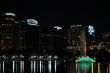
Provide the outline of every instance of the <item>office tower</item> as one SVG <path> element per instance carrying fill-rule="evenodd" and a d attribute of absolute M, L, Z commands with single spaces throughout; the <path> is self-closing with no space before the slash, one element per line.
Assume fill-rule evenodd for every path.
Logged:
<path fill-rule="evenodd" d="M 11 51 L 11 50 L 13 51 L 18 50 L 22 50 L 24 47 L 24 26 L 20 21 L 16 21 L 16 17 L 15 19 L 16 15 L 17 14 L 11 13 L 3 13 L 1 14 L 1 18 L 0 33 L 0 49 L 4 51 Z"/>
<path fill-rule="evenodd" d="M 15 44 L 12 43 L 14 42 L 12 37 L 14 37 L 15 38 L 13 34 L 13 29 L 15 31 L 13 28 L 14 23 L 15 19 L 15 14 L 13 13 L 2 13 L 1 18 L 1 27 L 0 25 L 1 31 L 0 30 L 1 34 L 1 43 L 0 41 L 1 45 L 0 43 L 1 47 L 1 50 L 7 50 L 14 49 L 15 48 Z"/>
<path fill-rule="evenodd" d="M 82 25 L 74 25 L 70 26 L 70 29 L 68 31 L 68 45 L 67 49 L 74 49 L 75 50 L 76 49 L 77 50 L 81 48 L 80 37 L 82 29 Z"/>
<path fill-rule="evenodd" d="M 87 39 L 87 44 L 89 49 L 87 50 L 92 50 L 96 48 L 97 47 L 96 43 L 96 39 L 95 30 L 93 25 L 88 25 L 86 31 L 87 29 L 86 33 Z"/>

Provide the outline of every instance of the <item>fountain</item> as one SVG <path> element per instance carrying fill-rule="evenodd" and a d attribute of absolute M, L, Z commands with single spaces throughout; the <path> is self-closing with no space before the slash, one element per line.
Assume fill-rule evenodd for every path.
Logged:
<path fill-rule="evenodd" d="M 85 29 L 85 27 L 82 31 L 80 38 L 82 47 L 83 48 L 82 51 L 83 55 L 82 53 L 82 57 L 78 58 L 75 62 L 95 62 L 95 60 L 86 55 L 87 49 L 86 44 L 86 40 Z"/>

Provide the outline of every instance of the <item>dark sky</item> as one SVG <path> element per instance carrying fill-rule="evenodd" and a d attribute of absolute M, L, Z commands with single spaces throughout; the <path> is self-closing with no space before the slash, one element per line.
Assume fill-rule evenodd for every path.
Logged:
<path fill-rule="evenodd" d="M 88 1 L 83 2 L 85 1 L 80 2 L 76 1 L 78 2 L 68 2 L 64 1 L 62 2 L 56 1 L 58 2 L 53 1 L 49 2 L 45 1 L 39 1 L 35 0 L 37 1 L 31 0 L 8 0 L 6 1 L 2 1 L 1 4 L 1 11 L 8 10 L 6 11 L 10 10 L 15 12 L 19 18 L 34 18 L 38 20 L 41 25 L 63 25 L 68 26 L 66 25 L 81 24 L 87 25 L 89 24 L 93 24 L 96 28 L 98 32 L 109 31 L 110 31 L 109 27 L 110 21 L 109 23 L 110 19 L 110 6 L 109 2 L 105 1 L 100 2 L 90 1 L 86 2 Z"/>

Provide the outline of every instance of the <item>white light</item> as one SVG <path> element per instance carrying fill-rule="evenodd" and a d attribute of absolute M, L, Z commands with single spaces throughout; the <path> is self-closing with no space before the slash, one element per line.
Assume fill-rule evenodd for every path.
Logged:
<path fill-rule="evenodd" d="M 24 61 L 20 61 L 20 73 L 24 73 Z"/>
<path fill-rule="evenodd" d="M 31 56 L 31 58 L 36 58 L 36 56 Z"/>
<path fill-rule="evenodd" d="M 13 61 L 13 73 L 15 72 L 15 61 Z"/>
<path fill-rule="evenodd" d="M 42 71 L 41 67 L 42 69 L 41 65 L 42 67 L 41 62 L 40 60 L 40 73 L 41 73 L 41 69 Z"/>
<path fill-rule="evenodd" d="M 51 73 L 51 61 L 48 61 L 48 69 L 49 73 Z"/>
<path fill-rule="evenodd" d="M 56 56 L 53 58 L 57 59 L 59 57 Z"/>
<path fill-rule="evenodd" d="M 88 29 L 89 34 L 92 35 L 93 35 L 94 31 L 95 33 L 93 26 L 89 26 Z"/>
<path fill-rule="evenodd" d="M 4 60 L 3 62 L 3 73 L 4 73 Z"/>
<path fill-rule="evenodd" d="M 31 61 L 31 73 L 33 73 L 33 61 Z"/>
<path fill-rule="evenodd" d="M 5 15 L 16 16 L 14 13 L 5 13 Z"/>
<path fill-rule="evenodd" d="M 36 73 L 36 61 L 34 61 L 34 73 Z"/>
<path fill-rule="evenodd" d="M 20 57 L 24 58 L 23 54 L 22 56 L 21 54 Z"/>
<path fill-rule="evenodd" d="M 54 28 L 58 29 L 56 30 L 61 30 L 63 28 L 59 26 L 54 26 Z"/>
<path fill-rule="evenodd" d="M 12 59 L 16 58 L 16 56 L 12 56 Z"/>
<path fill-rule="evenodd" d="M 38 23 L 38 21 L 33 19 L 27 19 L 28 26 L 29 25 L 39 26 Z"/>
<path fill-rule="evenodd" d="M 39 58 L 42 58 L 42 56 L 39 56 Z"/>
<path fill-rule="evenodd" d="M 48 56 L 48 58 L 51 58 L 53 56 Z"/>
<path fill-rule="evenodd" d="M 55 73 L 56 73 L 56 68 L 57 70 L 56 65 L 56 60 L 55 63 Z"/>

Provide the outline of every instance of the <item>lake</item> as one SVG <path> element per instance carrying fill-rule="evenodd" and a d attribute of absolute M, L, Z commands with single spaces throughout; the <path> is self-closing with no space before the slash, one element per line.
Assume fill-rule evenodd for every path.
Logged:
<path fill-rule="evenodd" d="M 93 63 L 87 62 L 77 63 L 70 61 L 66 62 L 68 61 L 57 61 L 59 60 L 50 61 L 52 60 L 46 61 L 39 60 L 35 61 L 37 60 L 23 61 L 13 61 L 15 60 L 11 61 L 7 61 L 8 60 L 4 61 L 0 61 L 0 73 L 110 73 L 110 63 L 106 62 L 100 62 L 102 63 L 97 62 Z"/>

